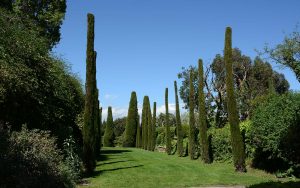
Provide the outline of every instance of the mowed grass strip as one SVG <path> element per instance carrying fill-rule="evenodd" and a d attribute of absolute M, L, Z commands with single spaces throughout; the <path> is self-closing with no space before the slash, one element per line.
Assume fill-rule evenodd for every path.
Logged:
<path fill-rule="evenodd" d="M 198 160 L 191 161 L 188 157 L 180 158 L 176 155 L 169 156 L 164 153 L 146 151 L 141 149 L 131 148 L 103 148 L 101 156 L 98 163 L 94 174 L 86 179 L 88 184 L 83 187 L 119 188 L 124 187 L 148 188 L 183 187 L 197 187 L 213 185 L 243 185 L 258 188 L 268 185 L 266 182 L 272 182 L 272 187 L 287 187 L 292 184 L 300 187 L 299 181 L 295 182 L 281 183 L 276 179 L 274 175 L 268 174 L 263 171 L 248 168 L 248 173 L 240 173 L 234 172 L 233 164 L 227 163 L 221 163 L 205 164 Z"/>

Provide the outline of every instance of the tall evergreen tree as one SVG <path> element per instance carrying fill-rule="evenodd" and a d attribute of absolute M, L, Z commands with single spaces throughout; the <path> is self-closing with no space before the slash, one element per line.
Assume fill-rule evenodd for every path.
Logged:
<path fill-rule="evenodd" d="M 84 116 L 83 139 L 83 162 L 87 173 L 91 173 L 95 168 L 96 163 L 95 158 L 95 146 L 96 142 L 95 135 L 94 131 L 95 131 L 95 108 L 96 80 L 96 74 L 95 65 L 94 39 L 94 17 L 91 13 L 87 15 L 88 21 L 87 41 L 86 60 L 86 86 L 85 105 Z"/>
<path fill-rule="evenodd" d="M 199 59 L 198 64 L 198 74 L 199 78 L 198 83 L 198 96 L 199 106 L 198 104 L 199 120 L 200 137 L 201 151 L 201 157 L 204 163 L 210 163 L 209 152 L 209 144 L 207 134 L 206 112 L 205 105 L 204 85 L 204 79 L 203 64 L 202 59 Z"/>
<path fill-rule="evenodd" d="M 195 121 L 194 110 L 195 106 L 194 102 L 195 100 L 193 80 L 194 81 L 193 71 L 191 69 L 190 74 L 190 79 L 189 86 L 190 84 L 189 102 L 189 123 L 190 127 L 189 132 L 189 145 L 188 143 L 189 149 L 189 154 L 191 159 L 194 159 L 195 155 L 195 150 L 196 146 L 195 139 Z"/>
<path fill-rule="evenodd" d="M 155 150 L 156 142 L 156 102 L 154 102 L 153 107 L 153 112 L 152 127 L 153 130 L 152 131 L 152 146 L 151 150 L 153 151 Z"/>
<path fill-rule="evenodd" d="M 245 160 L 245 154 L 244 145 L 239 125 L 239 118 L 237 109 L 237 105 L 234 90 L 233 74 L 232 59 L 232 41 L 231 37 L 232 35 L 232 31 L 230 27 L 226 28 L 225 38 L 225 42 L 224 57 L 226 72 L 226 82 L 227 100 L 228 120 L 229 118 L 231 136 L 233 157 L 234 163 L 234 164 L 236 171 L 244 172 L 246 171 Z"/>
<path fill-rule="evenodd" d="M 153 135 L 152 120 L 151 109 L 150 104 L 150 100 L 149 103 L 147 105 L 147 116 L 148 132 L 148 139 L 147 150 L 152 151 L 152 146 L 153 142 L 152 141 Z"/>
<path fill-rule="evenodd" d="M 99 136 L 99 143 L 100 149 L 101 151 L 102 143 L 102 131 L 101 133 L 102 127 L 102 107 L 100 107 L 99 112 L 99 122 L 98 127 L 99 125 L 99 134 L 98 132 Z M 100 105 L 100 102 L 99 103 Z"/>
<path fill-rule="evenodd" d="M 141 148 L 142 142 L 142 129 L 140 123 L 140 117 L 138 114 L 138 122 L 137 127 L 136 142 L 136 146 L 137 148 Z"/>
<path fill-rule="evenodd" d="M 138 124 L 138 112 L 137 99 L 136 92 L 133 91 L 131 94 L 131 97 L 129 105 L 128 113 L 126 122 L 125 135 L 125 139 L 123 145 L 123 146 L 128 147 L 135 147 L 136 141 L 137 130 Z"/>
<path fill-rule="evenodd" d="M 114 125 L 113 120 L 112 109 L 109 105 L 108 109 L 108 113 L 107 118 L 106 127 L 104 135 L 104 146 L 109 147 L 114 147 L 114 143 L 115 137 L 113 129 L 114 129 L 113 127 Z"/>
<path fill-rule="evenodd" d="M 182 129 L 180 113 L 179 104 L 178 94 L 177 83 L 178 82 L 174 81 L 175 96 L 176 110 L 176 122 L 177 138 L 177 152 L 179 157 L 183 157 L 184 156 L 183 139 Z"/>
<path fill-rule="evenodd" d="M 143 101 L 142 118 L 142 147 L 143 149 L 147 149 L 148 145 L 148 115 L 149 97 L 147 96 L 145 96 Z"/>
<path fill-rule="evenodd" d="M 166 88 L 165 91 L 165 110 L 166 108 L 165 122 L 166 138 L 166 151 L 168 155 L 171 155 L 171 149 L 172 151 L 171 142 L 170 128 L 169 121 L 169 117 L 168 102 L 168 88 Z"/>

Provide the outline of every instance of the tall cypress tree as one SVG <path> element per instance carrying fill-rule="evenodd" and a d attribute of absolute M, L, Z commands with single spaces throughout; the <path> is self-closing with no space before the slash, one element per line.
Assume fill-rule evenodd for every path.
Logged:
<path fill-rule="evenodd" d="M 194 159 L 195 155 L 195 136 L 195 122 L 194 109 L 195 107 L 194 87 L 193 83 L 194 79 L 193 72 L 191 69 L 190 73 L 189 88 L 190 86 L 189 99 L 189 123 L 190 127 L 189 132 L 189 145 L 188 143 L 189 149 L 189 154 L 191 159 Z"/>
<path fill-rule="evenodd" d="M 101 133 L 102 125 L 102 107 L 100 107 L 99 112 L 99 134 L 98 132 L 99 136 L 99 143 L 100 149 L 101 151 L 102 143 L 102 131 Z M 99 103 L 100 105 L 100 102 Z"/>
<path fill-rule="evenodd" d="M 132 91 L 129 106 L 128 113 L 126 121 L 125 135 L 125 139 L 123 143 L 123 146 L 126 147 L 135 147 L 136 141 L 137 130 L 138 122 L 138 112 L 137 99 L 136 92 Z"/>
<path fill-rule="evenodd" d="M 152 151 L 152 146 L 153 142 L 152 141 L 153 135 L 152 120 L 151 110 L 150 103 L 150 99 L 149 102 L 147 105 L 147 119 L 148 135 L 148 139 L 147 150 Z"/>
<path fill-rule="evenodd" d="M 141 132 L 142 133 L 140 122 L 140 117 L 138 114 L 138 122 L 137 126 L 136 141 L 136 146 L 137 148 L 141 148 L 142 138 Z"/>
<path fill-rule="evenodd" d="M 148 116 L 147 118 L 148 114 L 149 98 L 148 96 L 144 96 L 143 102 L 142 117 L 142 148 L 146 150 L 148 146 Z"/>
<path fill-rule="evenodd" d="M 226 72 L 226 81 L 227 103 L 228 117 L 229 119 L 231 136 L 232 148 L 234 164 L 236 171 L 244 172 L 246 171 L 245 162 L 245 156 L 244 145 L 239 125 L 239 120 L 234 90 L 233 74 L 232 57 L 232 41 L 231 37 L 232 35 L 232 31 L 230 27 L 226 27 L 225 39 L 225 43 L 224 56 Z"/>
<path fill-rule="evenodd" d="M 168 102 L 168 88 L 166 88 L 165 91 L 165 110 L 166 108 L 165 122 L 166 138 L 166 151 L 168 155 L 171 155 L 171 149 L 172 151 L 171 144 L 170 128 L 169 121 L 169 117 Z"/>
<path fill-rule="evenodd" d="M 90 173 L 94 170 L 96 165 L 95 150 L 96 139 L 95 138 L 95 112 L 96 106 L 95 108 L 96 80 L 95 60 L 94 43 L 94 17 L 91 13 L 87 15 L 88 21 L 87 39 L 86 60 L 86 88 L 85 103 L 84 115 L 83 138 L 83 161 L 86 172 Z"/>
<path fill-rule="evenodd" d="M 152 146 L 151 150 L 153 151 L 155 150 L 156 142 L 156 102 L 154 102 L 153 107 L 153 112 L 152 127 L 153 130 L 152 131 Z"/>
<path fill-rule="evenodd" d="M 114 141 L 115 137 L 113 129 L 113 120 L 112 109 L 109 105 L 108 109 L 108 113 L 107 118 L 106 127 L 104 135 L 104 146 L 109 147 L 113 147 L 114 145 Z"/>
<path fill-rule="evenodd" d="M 177 87 L 177 83 L 175 80 L 174 82 L 175 95 L 176 111 L 176 122 L 177 138 L 177 152 L 179 157 L 183 157 L 184 155 L 183 142 L 183 138 L 182 129 L 180 113 L 179 104 L 178 91 Z"/>
<path fill-rule="evenodd" d="M 199 78 L 198 85 L 198 96 L 199 106 L 198 104 L 199 120 L 200 137 L 201 151 L 201 157 L 204 163 L 210 163 L 209 152 L 209 146 L 207 134 L 207 130 L 206 115 L 205 103 L 204 86 L 204 81 L 203 64 L 202 59 L 199 59 L 198 64 L 198 74 Z"/>

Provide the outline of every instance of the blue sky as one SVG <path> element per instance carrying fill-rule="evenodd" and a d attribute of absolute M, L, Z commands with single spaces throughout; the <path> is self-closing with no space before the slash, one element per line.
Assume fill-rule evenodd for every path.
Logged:
<path fill-rule="evenodd" d="M 160 112 L 164 110 L 164 88 L 169 87 L 169 100 L 171 112 L 174 108 L 174 92 L 173 83 L 177 78 L 177 73 L 184 67 L 197 64 L 197 58 L 203 58 L 205 66 L 209 65 L 217 53 L 222 53 L 224 46 L 224 32 L 226 26 L 231 26 L 233 31 L 233 46 L 241 49 L 242 53 L 254 58 L 257 54 L 255 49 L 262 49 L 266 43 L 272 46 L 282 41 L 285 35 L 293 31 L 300 18 L 299 10 L 300 0 L 275 0 L 271 1 L 253 0 L 249 1 L 231 0 L 224 1 L 219 0 L 99 0 L 79 1 L 75 0 L 68 0 L 66 17 L 61 29 L 62 39 L 55 49 L 55 53 L 67 61 L 72 67 L 72 71 L 78 74 L 82 81 L 85 82 L 86 39 L 87 20 L 86 14 L 90 12 L 95 15 L 95 48 L 98 53 L 97 62 L 97 82 L 100 93 L 100 101 L 105 113 L 107 106 L 112 105 L 115 118 L 126 115 L 131 91 L 137 91 L 139 105 L 142 105 L 143 95 L 149 95 L 151 104 L 156 100 Z M 293 90 L 299 90 L 300 86 L 292 72 L 273 63 L 274 68 L 279 72 L 284 73 Z"/>

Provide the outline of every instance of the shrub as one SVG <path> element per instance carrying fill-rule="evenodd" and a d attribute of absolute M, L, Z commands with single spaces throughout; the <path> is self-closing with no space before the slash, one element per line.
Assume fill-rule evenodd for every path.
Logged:
<path fill-rule="evenodd" d="M 29 131 L 24 126 L 20 132 L 13 132 L 8 140 L 8 146 L 5 153 L 1 153 L 0 161 L 1 165 L 0 184 L 4 187 L 60 187 L 74 187 L 75 185 L 72 170 L 68 165 L 64 163 L 62 152 L 57 147 L 55 143 L 57 140 L 50 136 L 49 132 L 45 131 L 36 130 Z"/>
<path fill-rule="evenodd" d="M 253 144 L 256 148 L 253 162 L 253 166 L 265 169 L 271 172 L 290 170 L 288 172 L 299 176 L 300 152 L 300 93 L 288 93 L 290 94 L 278 95 L 272 95 L 264 102 L 260 104 L 254 112 L 252 119 L 253 121 L 253 125 L 250 130 L 251 137 L 253 138 Z"/>
<path fill-rule="evenodd" d="M 224 161 L 231 160 L 232 158 L 232 150 L 230 134 L 230 128 L 229 124 L 227 124 L 222 128 L 215 128 L 211 127 L 209 130 L 209 133 L 211 137 L 211 150 L 213 158 L 213 160 L 218 161 Z M 252 138 L 250 134 L 250 130 L 252 126 L 252 122 L 249 120 L 247 120 L 240 123 L 240 129 L 243 136 L 244 143 L 245 145 L 246 157 L 251 158 L 253 157 L 254 153 L 254 147 L 252 143 Z"/>

